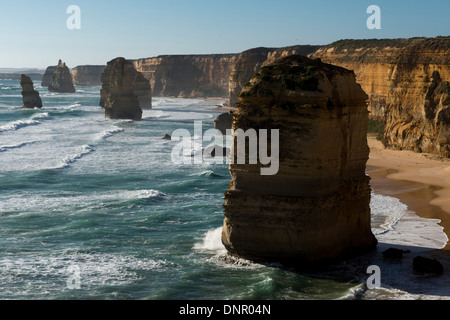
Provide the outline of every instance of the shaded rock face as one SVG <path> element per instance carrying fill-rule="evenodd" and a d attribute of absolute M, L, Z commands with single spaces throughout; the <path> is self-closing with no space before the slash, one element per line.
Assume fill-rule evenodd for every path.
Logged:
<path fill-rule="evenodd" d="M 228 104 L 233 107 L 238 101 L 238 97 L 245 84 L 252 78 L 254 74 L 258 72 L 262 66 L 269 64 L 278 59 L 294 54 L 307 55 L 317 50 L 320 46 L 312 46 L 307 45 L 303 46 L 298 46 L 279 48 L 263 48 L 265 47 L 256 48 L 245 51 L 240 54 L 230 74 L 228 89 L 229 87 L 228 97 L 229 99 Z"/>
<path fill-rule="evenodd" d="M 84 65 L 82 66 L 78 66 L 72 69 L 72 77 L 74 85 L 83 86 L 101 86 L 101 76 L 106 66 L 102 65 Z"/>
<path fill-rule="evenodd" d="M 215 54 L 211 55 L 167 55 L 150 58 L 141 59 L 133 61 L 136 70 L 142 73 L 149 80 L 153 90 L 152 95 L 156 97 L 172 97 L 189 98 L 212 97 L 226 97 L 228 94 L 228 81 L 229 75 L 238 55 L 236 54 Z"/>
<path fill-rule="evenodd" d="M 233 117 L 231 113 L 224 113 L 220 115 L 215 119 L 214 124 L 215 129 L 216 129 L 220 130 L 223 135 L 226 135 L 226 130 L 231 130 L 232 128 Z"/>
<path fill-rule="evenodd" d="M 30 77 L 27 76 L 22 74 L 20 77 L 20 82 L 22 89 L 23 104 L 23 108 L 42 108 L 42 101 L 38 92 L 34 90 L 34 86 L 32 81 Z"/>
<path fill-rule="evenodd" d="M 49 86 L 52 79 L 54 73 L 57 67 L 58 66 L 48 66 L 46 70 L 43 76 L 42 75 L 41 86 L 43 87 L 47 87 Z"/>
<path fill-rule="evenodd" d="M 361 252 L 374 247 L 377 241 L 371 231 L 370 218 L 370 203 L 371 191 L 365 171 L 369 153 L 367 142 L 368 112 L 366 102 L 367 96 L 356 82 L 353 72 L 298 55 L 294 55 L 279 60 L 262 68 L 242 91 L 234 118 L 233 129 L 279 129 L 279 172 L 273 176 L 260 175 L 261 164 L 237 164 L 236 137 L 233 136 L 234 149 L 231 154 L 235 161 L 229 168 L 232 180 L 225 194 L 224 210 L 225 214 L 222 241 L 230 254 L 258 261 L 279 261 L 302 266 L 328 261 L 349 254 Z"/>
<path fill-rule="evenodd" d="M 54 72 L 49 85 L 48 86 L 48 90 L 51 92 L 70 93 L 74 93 L 76 92 L 75 88 L 73 84 L 71 72 L 64 62 L 59 59 L 59 63 Z"/>
<path fill-rule="evenodd" d="M 139 99 L 134 90 L 133 82 L 136 77 L 136 71 L 131 63 L 124 58 L 117 58 L 109 61 L 102 75 L 102 85 L 100 106 L 104 108 L 106 117 L 113 119 L 125 119 L 140 120 L 142 117 L 142 110 L 140 106 Z"/>

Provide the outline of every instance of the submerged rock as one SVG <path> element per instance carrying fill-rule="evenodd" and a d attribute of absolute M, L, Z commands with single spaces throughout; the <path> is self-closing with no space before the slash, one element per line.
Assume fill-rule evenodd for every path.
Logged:
<path fill-rule="evenodd" d="M 71 93 L 75 93 L 76 91 L 72 81 L 72 76 L 70 71 L 66 64 L 60 60 L 53 74 L 49 86 L 48 84 L 48 89 L 50 92 Z"/>
<path fill-rule="evenodd" d="M 117 58 L 109 61 L 102 75 L 102 84 L 100 106 L 104 108 L 106 117 L 113 119 L 125 119 L 140 120 L 142 117 L 142 111 L 138 97 L 135 93 L 133 82 L 136 76 L 136 71 L 132 63 L 128 62 L 125 58 Z"/>
<path fill-rule="evenodd" d="M 443 271 L 443 266 L 439 261 L 435 259 L 427 258 L 420 256 L 413 258 L 413 269 L 421 273 L 436 274 L 441 275 L 439 274 L 443 274 L 444 270 Z"/>
<path fill-rule="evenodd" d="M 167 134 L 161 139 L 171 141 L 171 136 L 168 134 Z"/>
<path fill-rule="evenodd" d="M 235 146 L 232 156 L 234 163 L 230 165 L 231 181 L 225 196 L 224 212 L 225 216 L 222 241 L 230 254 L 256 261 L 277 261 L 302 266 L 325 262 L 347 255 L 356 254 L 374 248 L 378 242 L 371 230 L 370 207 L 371 190 L 368 177 L 365 172 L 369 153 L 367 142 L 368 119 L 367 96 L 356 82 L 352 71 L 309 59 L 299 55 L 291 55 L 262 68 L 242 90 L 237 110 L 234 114 L 233 129 L 269 129 L 279 129 L 279 169 L 277 175 L 261 175 L 261 168 L 265 167 L 259 160 L 257 164 L 236 164 L 237 151 Z M 269 149 L 267 153 L 276 152 L 268 141 Z M 237 138 L 233 135 L 233 144 L 237 146 Z M 250 148 L 246 148 L 245 153 L 248 159 Z"/>
<path fill-rule="evenodd" d="M 35 90 L 34 91 L 34 86 L 32 81 L 31 78 L 23 74 L 20 77 L 20 82 L 22 89 L 23 104 L 23 108 L 42 108 L 42 101 L 39 94 L 40 93 Z"/>

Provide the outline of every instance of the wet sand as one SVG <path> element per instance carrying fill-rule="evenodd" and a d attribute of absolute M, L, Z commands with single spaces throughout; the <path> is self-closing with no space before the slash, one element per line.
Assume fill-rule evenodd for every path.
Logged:
<path fill-rule="evenodd" d="M 409 151 L 398 151 L 385 149 L 381 143 L 374 138 L 370 137 L 368 141 L 371 150 L 369 160 L 367 166 L 367 174 L 372 178 L 371 183 L 372 189 L 377 193 L 398 198 L 402 202 L 406 205 L 419 216 L 423 218 L 428 218 L 437 219 L 441 221 L 440 225 L 444 228 L 445 235 L 450 239 L 450 159 L 441 159 L 435 156 L 427 154 L 420 154 Z M 450 241 L 443 250 L 450 250 Z"/>

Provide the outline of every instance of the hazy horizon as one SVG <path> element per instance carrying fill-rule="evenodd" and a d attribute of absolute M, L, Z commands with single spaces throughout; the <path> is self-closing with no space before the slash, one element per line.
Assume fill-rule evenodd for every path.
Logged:
<path fill-rule="evenodd" d="M 350 0 L 345 0 L 338 3 L 328 0 L 311 2 L 302 0 L 258 1 L 228 1 L 182 0 L 148 1 L 138 0 L 130 2 L 114 1 L 95 1 L 78 0 L 74 2 L 61 1 L 56 4 L 49 0 L 36 1 L 25 1 L 3 4 L 0 13 L 0 26 L 7 31 L 1 34 L 0 68 L 33 68 L 44 69 L 48 66 L 56 64 L 60 58 L 71 68 L 80 65 L 104 65 L 113 58 L 120 56 L 132 59 L 178 54 L 223 54 L 238 53 L 254 47 L 282 47 L 296 45 L 325 45 L 343 39 L 381 39 L 446 36 L 450 34 L 450 22 L 446 16 L 450 8 L 450 2 L 436 0 L 422 1 L 360 1 L 356 4 Z M 369 30 L 365 24 L 370 15 L 366 12 L 369 5 L 378 5 L 381 9 L 381 30 Z M 66 12 L 70 4 L 80 7 L 81 29 L 70 30 L 65 23 L 71 15 Z"/>

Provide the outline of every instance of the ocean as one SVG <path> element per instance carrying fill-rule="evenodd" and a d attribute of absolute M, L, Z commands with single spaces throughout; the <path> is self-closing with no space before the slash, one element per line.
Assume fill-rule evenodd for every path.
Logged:
<path fill-rule="evenodd" d="M 230 178 L 227 163 L 213 163 L 174 165 L 170 155 L 176 142 L 161 139 L 177 129 L 187 129 L 194 134 L 194 121 L 202 121 L 203 131 L 214 127 L 214 119 L 222 112 L 215 107 L 221 101 L 189 99 L 153 98 L 153 109 L 144 111 L 142 121 L 115 120 L 105 119 L 103 110 L 98 106 L 100 87 L 78 87 L 75 94 L 50 93 L 35 82 L 35 89 L 40 92 L 44 107 L 40 110 L 17 109 L 22 105 L 20 81 L 0 80 L 0 299 L 29 300 L 57 299 L 214 300 L 323 300 L 348 299 L 449 299 L 448 276 L 434 277 L 414 273 L 410 263 L 414 253 L 435 254 L 447 264 L 449 259 L 438 250 L 448 241 L 438 221 L 420 218 L 396 198 L 374 193 L 371 201 L 373 230 L 380 243 L 376 251 L 332 266 L 319 272 L 303 273 L 275 264 L 259 264 L 237 258 L 228 258 L 220 239 L 224 197 Z M 401 262 L 390 263 L 380 257 L 382 251 L 390 246 L 411 248 L 411 254 Z M 378 265 L 381 271 L 381 284 L 379 288 L 369 289 L 366 282 L 370 275 L 367 270 L 370 265 Z M 202 148 L 200 137 L 196 137 L 198 149 Z"/>

